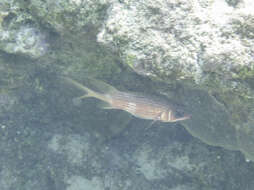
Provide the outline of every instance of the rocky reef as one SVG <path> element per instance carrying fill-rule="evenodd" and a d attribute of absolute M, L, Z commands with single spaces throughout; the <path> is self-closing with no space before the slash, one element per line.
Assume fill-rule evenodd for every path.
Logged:
<path fill-rule="evenodd" d="M 99 190 L 136 189 L 186 189 L 247 190 L 253 188 L 254 162 L 254 81 L 253 52 L 254 2 L 247 0 L 216 0 L 212 1 L 200 0 L 189 1 L 185 0 L 147 0 L 143 1 L 127 0 L 61 0 L 53 1 L 31 0 L 27 1 L 3 0 L 0 4 L 0 156 L 0 185 L 2 190 L 21 189 L 64 189 L 68 190 L 91 189 Z M 73 102 L 73 98 L 83 95 L 81 91 L 61 80 L 63 74 L 85 83 L 87 77 L 95 77 L 108 83 L 120 90 L 162 96 L 175 104 L 182 106 L 183 110 L 191 115 L 191 119 L 177 123 L 162 123 L 134 118 L 126 112 L 115 110 L 103 110 L 96 99 L 86 99 L 76 106 Z"/>
<path fill-rule="evenodd" d="M 253 90 L 253 23 L 253 14 L 251 9 L 254 5 L 249 1 L 234 2 L 228 1 L 213 1 L 209 2 L 189 1 L 148 1 L 139 4 L 135 1 L 124 1 L 120 3 L 113 3 L 109 11 L 107 20 L 97 37 L 98 41 L 109 46 L 116 46 L 120 53 L 123 60 L 137 73 L 157 79 L 170 84 L 178 81 L 184 88 L 187 95 L 181 100 L 186 103 L 188 111 L 194 116 L 185 126 L 192 134 L 207 143 L 241 151 L 245 153 L 248 159 L 254 159 L 252 137 L 254 130 L 252 121 L 254 97 Z M 180 97 L 178 93 L 173 97 Z"/>

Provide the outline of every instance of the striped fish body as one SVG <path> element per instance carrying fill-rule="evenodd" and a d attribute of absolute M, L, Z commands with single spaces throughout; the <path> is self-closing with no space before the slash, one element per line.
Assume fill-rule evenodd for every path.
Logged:
<path fill-rule="evenodd" d="M 111 99 L 111 100 L 107 102 L 109 103 L 111 108 L 114 109 L 119 109 L 124 110 L 139 118 L 146 119 L 154 120 L 158 120 L 164 122 L 173 122 L 187 119 L 190 117 L 188 116 L 184 116 L 177 118 L 175 116 L 173 107 L 167 103 L 163 101 L 156 101 L 151 98 L 146 97 L 141 95 L 138 95 L 133 93 L 129 93 L 125 92 L 115 91 L 114 93 L 110 95 Z"/>
<path fill-rule="evenodd" d="M 176 109 L 171 105 L 165 101 L 162 101 L 162 99 L 156 99 L 137 94 L 133 93 L 119 91 L 113 87 L 108 84 L 104 84 L 103 82 L 96 81 L 103 85 L 103 86 L 107 87 L 108 91 L 104 93 L 98 93 L 72 79 L 65 77 L 64 79 L 74 85 L 80 89 L 84 90 L 87 93 L 77 99 L 81 99 L 89 97 L 93 97 L 101 100 L 108 103 L 109 106 L 105 107 L 107 109 L 118 109 L 126 111 L 139 118 L 153 120 L 158 120 L 164 122 L 174 122 L 189 119 L 191 116 L 182 114 L 180 116 L 176 114 Z"/>

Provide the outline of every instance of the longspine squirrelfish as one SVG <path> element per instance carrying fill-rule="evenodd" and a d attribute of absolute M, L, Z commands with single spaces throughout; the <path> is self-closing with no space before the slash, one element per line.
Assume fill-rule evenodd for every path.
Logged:
<path fill-rule="evenodd" d="M 191 117 L 188 115 L 184 115 L 177 117 L 173 106 L 168 103 L 165 103 L 165 101 L 154 100 L 151 98 L 133 93 L 126 92 L 122 92 L 107 84 L 104 85 L 111 89 L 106 93 L 102 93 L 96 92 L 74 80 L 65 76 L 64 79 L 71 83 L 80 89 L 84 90 L 87 93 L 77 99 L 81 99 L 89 97 L 93 97 L 101 100 L 109 104 L 105 109 L 118 109 L 126 111 L 139 118 L 152 120 L 156 121 L 167 122 L 173 122 L 185 120 Z M 100 81 L 103 85 L 105 83 Z"/>

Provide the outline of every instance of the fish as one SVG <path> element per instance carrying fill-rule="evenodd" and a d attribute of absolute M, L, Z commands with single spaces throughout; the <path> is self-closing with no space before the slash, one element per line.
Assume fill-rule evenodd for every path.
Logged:
<path fill-rule="evenodd" d="M 166 101 L 162 101 L 162 99 L 153 97 L 153 98 L 148 96 L 132 92 L 123 92 L 118 90 L 112 86 L 99 80 L 99 83 L 107 89 L 107 92 L 97 92 L 74 80 L 68 77 L 64 77 L 65 80 L 83 91 L 87 93 L 74 99 L 77 101 L 82 100 L 82 99 L 92 97 L 100 100 L 108 104 L 102 109 L 114 109 L 123 110 L 129 113 L 138 118 L 149 120 L 165 122 L 176 122 L 186 120 L 190 118 L 190 114 L 184 114 L 181 110 L 177 109 L 173 105 Z"/>

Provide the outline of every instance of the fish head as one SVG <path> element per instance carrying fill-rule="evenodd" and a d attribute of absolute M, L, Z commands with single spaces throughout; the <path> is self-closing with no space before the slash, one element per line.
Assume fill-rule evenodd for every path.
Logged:
<path fill-rule="evenodd" d="M 173 110 L 169 109 L 164 111 L 161 114 L 159 119 L 163 122 L 175 122 L 189 119 L 190 117 L 190 115 L 186 114 L 181 111 L 178 110 L 174 112 Z"/>
<path fill-rule="evenodd" d="M 186 115 L 188 114 L 184 115 L 181 117 L 179 117 L 171 116 L 171 119 L 167 122 L 174 122 L 181 121 L 185 120 L 190 119 L 191 115 L 190 114 Z"/>

